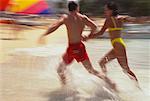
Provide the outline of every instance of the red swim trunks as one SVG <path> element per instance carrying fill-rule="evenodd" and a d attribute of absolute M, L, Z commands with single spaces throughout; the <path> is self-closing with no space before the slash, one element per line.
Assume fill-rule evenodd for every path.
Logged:
<path fill-rule="evenodd" d="M 67 52 L 63 55 L 63 59 L 66 64 L 70 64 L 75 58 L 77 62 L 81 62 L 85 60 L 89 60 L 89 58 L 85 49 L 85 47 L 83 43 L 81 41 L 80 43 L 70 44 L 69 45 L 69 46 L 66 51 Z"/>

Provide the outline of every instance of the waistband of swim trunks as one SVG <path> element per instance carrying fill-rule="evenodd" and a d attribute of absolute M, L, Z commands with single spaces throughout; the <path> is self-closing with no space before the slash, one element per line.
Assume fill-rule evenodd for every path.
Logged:
<path fill-rule="evenodd" d="M 68 43 L 69 46 L 78 46 L 84 43 L 80 42 L 77 42 L 79 43 Z"/>

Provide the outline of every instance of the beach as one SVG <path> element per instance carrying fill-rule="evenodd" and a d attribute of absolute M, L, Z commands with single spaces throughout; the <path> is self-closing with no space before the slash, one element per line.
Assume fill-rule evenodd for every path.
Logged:
<path fill-rule="evenodd" d="M 46 44 L 44 45 L 40 45 L 37 43 L 38 39 L 46 30 L 46 28 L 37 28 L 21 27 L 19 31 L 17 29 L 17 37 L 20 39 L 14 40 L 0 40 L 0 51 L 1 49 L 0 58 L 0 86 L 1 84 L 0 93 L 0 99 L 7 101 L 149 101 L 150 99 L 150 39 L 125 39 L 127 46 L 127 52 L 129 64 L 132 70 L 134 71 L 138 78 L 142 91 L 135 87 L 134 83 L 123 73 L 121 68 L 115 59 L 107 65 L 108 69 L 108 76 L 116 82 L 118 86 L 120 92 L 118 93 L 113 91 L 101 80 L 93 76 L 86 71 L 81 64 L 74 61 L 74 63 L 68 67 L 67 76 L 68 74 L 68 84 L 62 88 L 57 74 L 56 69 L 61 59 L 62 54 L 64 53 L 67 46 L 67 37 L 66 33 L 65 26 L 60 27 L 57 31 L 47 37 Z M 100 68 L 97 62 L 103 57 L 105 53 L 111 49 L 112 47 L 109 39 L 95 39 L 87 41 L 85 44 L 88 53 L 94 67 L 95 68 L 100 71 Z M 5 32 L 11 33 L 12 30 L 8 30 L 0 29 L 1 34 Z M 88 31 L 84 31 L 84 34 L 88 33 Z M 0 37 L 4 37 L 8 35 L 4 35 Z"/>

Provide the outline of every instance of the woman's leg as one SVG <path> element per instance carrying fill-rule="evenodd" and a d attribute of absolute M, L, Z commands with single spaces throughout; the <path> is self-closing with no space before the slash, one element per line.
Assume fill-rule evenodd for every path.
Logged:
<path fill-rule="evenodd" d="M 138 81 L 136 75 L 131 71 L 129 67 L 127 58 L 126 51 L 125 47 L 121 44 L 117 42 L 114 44 L 114 48 L 116 56 L 118 61 L 125 73 L 127 73 L 130 78 L 134 80 Z"/>
<path fill-rule="evenodd" d="M 105 64 L 116 58 L 115 54 L 114 49 L 112 49 L 100 60 L 99 64 L 103 72 L 106 73 L 107 71 L 106 65 Z"/>

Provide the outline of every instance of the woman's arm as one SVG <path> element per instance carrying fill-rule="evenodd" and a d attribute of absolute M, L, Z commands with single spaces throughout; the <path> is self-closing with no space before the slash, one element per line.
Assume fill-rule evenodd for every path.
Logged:
<path fill-rule="evenodd" d="M 132 17 L 128 16 L 123 18 L 122 17 L 123 22 L 138 23 L 144 23 L 149 20 L 145 17 Z"/>
<path fill-rule="evenodd" d="M 111 19 L 107 18 L 104 23 L 104 24 L 101 29 L 101 30 L 94 34 L 91 34 L 87 37 L 90 38 L 94 38 L 98 36 L 103 35 L 107 28 L 108 28 L 110 21 L 110 20 Z"/>

